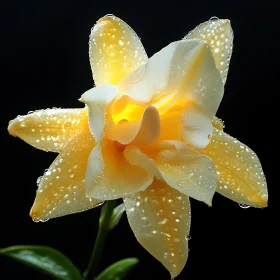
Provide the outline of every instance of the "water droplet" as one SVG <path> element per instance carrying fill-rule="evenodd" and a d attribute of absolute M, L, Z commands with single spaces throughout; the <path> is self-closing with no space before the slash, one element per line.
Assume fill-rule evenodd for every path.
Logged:
<path fill-rule="evenodd" d="M 214 16 L 209 19 L 212 21 L 219 20 L 219 18 L 215 16 Z"/>
<path fill-rule="evenodd" d="M 44 219 L 44 220 L 36 218 L 35 219 L 34 217 L 33 222 L 39 223 L 37 222 L 46 222 L 50 219 Z"/>
<path fill-rule="evenodd" d="M 71 123 L 70 122 L 66 122 L 64 125 L 65 130 L 66 129 L 70 129 L 71 127 Z"/>
<path fill-rule="evenodd" d="M 36 182 L 38 187 L 40 183 L 43 176 L 39 176 L 41 177 L 38 177 Z"/>
<path fill-rule="evenodd" d="M 157 223 L 159 224 L 163 225 L 161 224 L 166 224 L 168 220 L 169 219 L 165 218 L 161 221 Z"/>
<path fill-rule="evenodd" d="M 24 117 L 20 115 L 17 116 L 18 121 L 22 122 L 24 119 Z"/>
<path fill-rule="evenodd" d="M 51 136 L 52 138 L 52 140 L 56 140 L 58 137 L 56 133 L 55 133 Z"/>
<path fill-rule="evenodd" d="M 246 209 L 250 208 L 250 206 L 245 204 L 239 204 L 240 207 L 244 209 Z"/>

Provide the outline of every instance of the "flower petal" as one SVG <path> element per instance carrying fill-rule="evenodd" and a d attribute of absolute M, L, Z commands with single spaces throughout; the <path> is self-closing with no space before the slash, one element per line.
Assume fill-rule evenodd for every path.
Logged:
<path fill-rule="evenodd" d="M 211 118 L 215 115 L 223 95 L 223 86 L 220 75 L 216 67 L 210 48 L 204 41 L 195 39 L 193 40 L 184 40 L 172 43 L 150 58 L 147 64 L 143 66 L 120 81 L 119 85 L 120 89 L 119 96 L 127 95 L 139 103 L 150 103 L 159 109 L 160 115 L 176 104 L 181 104 L 181 108 L 187 102 L 191 101 L 202 107 L 202 110 Z"/>
<path fill-rule="evenodd" d="M 20 138 L 34 147 L 45 151 L 60 152 L 70 141 L 73 137 L 85 130 L 88 130 L 88 118 L 86 109 L 47 109 L 45 110 L 39 110 L 24 116 L 19 116 L 10 122 L 8 128 L 9 133 Z"/>
<path fill-rule="evenodd" d="M 221 19 L 214 20 L 210 20 L 201 24 L 194 29 L 185 36 L 184 39 L 202 39 L 210 45 L 215 61 L 217 69 L 219 70 L 224 84 L 226 83 L 229 65 L 232 53 L 233 45 L 233 33 L 230 22 L 229 20 Z"/>
<path fill-rule="evenodd" d="M 194 147 L 201 149 L 206 147 L 209 143 L 213 133 L 213 128 L 211 119 L 206 115 L 198 110 L 199 109 L 192 108 L 189 108 L 185 109 L 182 115 L 183 131 L 183 137 L 186 142 L 191 144 Z"/>
<path fill-rule="evenodd" d="M 199 149 L 206 147 L 209 143 L 212 136 L 213 131 L 213 127 L 211 119 L 206 115 L 198 108 L 192 104 L 187 104 L 182 111 L 171 110 L 165 114 L 161 115 L 161 131 L 160 140 L 178 140 L 183 141 Z M 216 123 L 216 117 L 213 122 Z"/>
<path fill-rule="evenodd" d="M 218 183 L 217 192 L 229 198 L 238 203 L 249 205 L 255 207 L 263 207 L 267 206 L 267 201 L 268 197 L 266 181 L 258 158 L 254 152 L 248 147 L 240 142 L 236 139 L 221 131 L 214 128 L 214 133 L 210 144 L 203 150 L 200 152 L 210 157 L 214 162 L 217 170 L 218 178 Z"/>
<path fill-rule="evenodd" d="M 107 118 L 110 122 L 110 114 L 107 114 L 109 105 L 116 96 L 119 90 L 118 86 L 112 85 L 103 85 L 91 89 L 86 92 L 81 96 L 80 101 L 85 103 L 88 106 L 89 122 L 90 129 L 94 138 L 99 142 L 102 137 L 105 123 Z"/>
<path fill-rule="evenodd" d="M 120 123 L 116 126 L 108 133 L 107 138 L 111 140 L 117 141 L 122 144 L 125 145 L 132 143 L 133 144 L 140 145 L 144 146 L 145 145 L 151 144 L 158 140 L 160 136 L 160 130 L 161 132 L 160 123 L 160 117 L 158 112 L 156 108 L 152 106 L 148 106 L 145 110 L 140 121 L 136 121 L 132 122 L 125 121 Z"/>
<path fill-rule="evenodd" d="M 129 163 L 136 166 L 139 166 L 153 174 L 159 179 L 164 180 L 168 185 L 184 194 L 200 201 L 202 201 L 211 206 L 211 202 L 216 189 L 217 176 L 216 175 L 215 165 L 209 157 L 199 155 L 189 148 L 182 142 L 178 141 L 164 141 L 159 144 L 157 153 L 155 147 L 141 150 L 135 146 L 129 146 L 125 149 L 124 154 Z"/>
<path fill-rule="evenodd" d="M 191 215 L 190 210 L 190 206 L 188 197 L 169 187 L 163 181 L 155 180 L 151 186 L 146 190 L 130 196 L 124 199 L 127 214 L 129 223 L 139 243 L 151 254 L 163 264 L 170 273 L 173 280 L 181 271 L 185 266 L 188 256 L 188 237 L 190 229 L 190 221 Z"/>
<path fill-rule="evenodd" d="M 89 43 L 89 52 L 90 62 L 94 80 L 96 85 L 109 84 L 115 84 L 119 82 L 119 80 L 138 68 L 146 62 L 148 58 L 139 38 L 133 30 L 123 21 L 115 16 L 111 15 L 112 16 L 106 16 L 100 19 L 92 29 L 91 31 Z"/>
<path fill-rule="evenodd" d="M 89 209 L 98 206 L 102 201 L 86 197 L 85 177 L 88 157 L 95 144 L 95 143 L 89 131 L 86 133 L 82 133 L 73 138 L 58 156 L 41 179 L 38 179 L 39 186 L 37 192 L 35 200 L 30 213 L 31 217 L 36 221 L 43 221 L 48 219 L 88 210 Z"/>
<path fill-rule="evenodd" d="M 104 200 L 108 200 L 117 199 L 146 189 L 153 181 L 153 176 L 143 169 L 141 167 L 133 166 L 128 163 L 123 155 L 123 148 L 119 143 L 120 147 L 116 142 L 104 139 L 102 145 L 97 145 L 93 150 L 89 158 L 86 176 L 86 180 L 87 196 L 93 198 Z"/>

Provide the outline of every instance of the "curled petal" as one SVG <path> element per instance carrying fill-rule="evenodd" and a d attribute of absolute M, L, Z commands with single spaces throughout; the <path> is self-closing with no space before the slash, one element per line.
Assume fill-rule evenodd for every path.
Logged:
<path fill-rule="evenodd" d="M 116 126 L 108 133 L 107 138 L 111 140 L 117 141 L 122 144 L 125 145 L 132 143 L 138 145 L 146 145 L 151 144 L 158 140 L 160 135 L 160 117 L 158 112 L 156 108 L 152 106 L 148 106 L 144 112 L 141 120 L 132 122 L 124 121 L 120 123 Z"/>
<path fill-rule="evenodd" d="M 225 19 L 217 19 L 215 20 L 210 20 L 201 24 L 194 29 L 185 36 L 184 39 L 199 39 L 203 40 L 209 44 L 214 57 L 217 69 L 219 70 L 222 78 L 223 83 L 225 84 L 227 77 L 229 65 L 232 53 L 233 45 L 233 32 L 231 26 L 230 21 Z"/>
<path fill-rule="evenodd" d="M 213 127 L 211 119 L 192 103 L 188 103 L 182 111 L 171 110 L 167 113 L 161 116 L 161 131 L 160 140 L 178 140 L 183 141 L 199 149 L 205 148 L 208 144 L 212 136 L 213 131 Z"/>
<path fill-rule="evenodd" d="M 214 162 L 217 170 L 218 178 L 218 183 L 217 192 L 229 198 L 238 203 L 249 205 L 255 207 L 265 207 L 267 204 L 268 195 L 266 182 L 261 165 L 257 156 L 251 149 L 234 138 L 223 132 L 214 128 L 214 133 L 210 144 L 203 150 L 200 152 L 210 157 Z"/>
<path fill-rule="evenodd" d="M 73 138 L 58 156 L 46 172 L 42 178 L 38 180 L 39 185 L 34 203 L 30 212 L 31 217 L 36 221 L 42 220 L 43 221 L 48 219 L 88 210 L 102 203 L 102 201 L 86 197 L 85 177 L 88 157 L 95 144 L 95 143 L 89 131 L 86 133 L 82 133 Z"/>
<path fill-rule="evenodd" d="M 190 221 L 191 217 L 189 200 L 187 196 L 183 195 L 178 191 L 167 186 L 163 181 L 155 180 L 151 186 L 146 190 L 130 196 L 124 199 L 127 214 L 129 223 L 138 241 L 144 248 L 164 265 L 171 275 L 172 279 L 176 277 L 182 270 L 188 258 L 188 238 L 190 227 Z"/>
<path fill-rule="evenodd" d="M 146 64 L 142 66 L 138 69 L 122 79 L 119 83 L 120 91 L 119 96 L 127 95 L 138 103 L 146 104 L 151 102 L 155 95 L 159 94 L 161 92 L 166 92 L 167 87 L 169 78 L 172 60 L 178 43 L 177 42 L 169 45 L 151 57 Z"/>
<path fill-rule="evenodd" d="M 159 179 L 164 180 L 168 185 L 184 194 L 200 201 L 202 201 L 211 206 L 211 202 L 216 189 L 217 176 L 216 175 L 215 165 L 209 157 L 199 155 L 189 148 L 182 142 L 178 141 L 162 141 L 158 147 L 149 148 L 143 152 L 135 146 L 129 146 L 125 149 L 124 154 L 129 163 L 136 166 L 139 166 L 153 174 Z M 158 152 L 154 152 L 156 148 Z"/>
<path fill-rule="evenodd" d="M 146 53 L 139 38 L 133 30 L 123 21 L 115 16 L 111 15 L 112 16 L 106 16 L 97 21 L 96 25 L 92 28 L 89 43 L 89 52 L 90 62 L 94 80 L 96 85 L 109 84 L 114 84 L 118 83 L 120 79 L 137 69 L 148 60 Z"/>
<path fill-rule="evenodd" d="M 83 131 L 88 130 L 88 117 L 86 109 L 47 109 L 45 110 L 39 110 L 24 116 L 19 116 L 10 122 L 8 128 L 9 133 L 20 138 L 34 147 L 45 151 L 60 152 L 70 141 L 74 137 Z"/>
<path fill-rule="evenodd" d="M 223 95 L 223 86 L 220 75 L 216 67 L 210 48 L 204 41 L 195 39 L 196 40 L 185 40 L 172 43 L 150 58 L 147 64 L 143 66 L 120 81 L 119 85 L 120 89 L 119 96 L 126 95 L 133 99 L 140 104 L 147 103 L 152 103 L 159 111 L 162 114 L 176 104 L 180 104 L 182 108 L 186 102 L 191 101 L 199 105 L 211 119 L 215 114 Z"/>
<path fill-rule="evenodd" d="M 106 121 L 110 121 L 110 114 L 108 114 L 109 106 L 108 106 L 116 96 L 119 90 L 118 86 L 112 85 L 103 85 L 91 89 L 86 92 L 81 96 L 80 101 L 85 103 L 88 106 L 89 122 L 90 129 L 94 138 L 99 142 L 101 139 L 104 132 L 104 128 Z"/>
<path fill-rule="evenodd" d="M 213 128 L 211 120 L 209 117 L 197 109 L 193 108 L 188 108 L 183 111 L 182 117 L 183 131 L 183 137 L 186 142 L 191 144 L 193 146 L 200 149 L 205 148 L 208 144 L 209 143 L 213 133 Z"/>
<path fill-rule="evenodd" d="M 156 163 L 138 148 L 138 147 L 130 145 L 124 150 L 124 155 L 125 157 L 131 165 L 135 166 L 139 166 L 143 168 L 152 174 L 158 178 L 156 179 L 163 179 L 161 172 L 160 172 L 155 164 Z"/>
<path fill-rule="evenodd" d="M 122 145 L 109 140 L 105 140 L 101 145 L 97 145 L 93 150 L 88 160 L 88 164 L 86 176 L 86 180 L 87 196 L 95 199 L 106 200 L 117 199 L 146 189 L 153 181 L 153 176 L 140 167 L 131 165 L 125 158 L 122 151 L 123 149 Z"/>

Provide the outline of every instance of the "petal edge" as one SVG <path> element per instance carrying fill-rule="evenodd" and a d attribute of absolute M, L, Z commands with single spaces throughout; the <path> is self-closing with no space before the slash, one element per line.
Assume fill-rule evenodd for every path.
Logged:
<path fill-rule="evenodd" d="M 260 162 L 257 156 L 249 147 L 222 131 L 214 128 L 214 133 L 210 143 L 201 153 L 210 157 L 214 162 L 217 170 L 218 178 L 218 183 L 217 192 L 229 198 L 238 203 L 261 208 L 267 206 L 267 201 L 268 197 L 266 180 L 264 176 Z"/>

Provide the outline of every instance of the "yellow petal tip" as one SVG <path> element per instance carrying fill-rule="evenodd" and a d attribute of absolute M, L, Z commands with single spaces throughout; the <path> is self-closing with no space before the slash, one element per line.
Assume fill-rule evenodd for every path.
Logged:
<path fill-rule="evenodd" d="M 268 196 L 267 194 L 263 194 L 263 195 L 254 196 L 251 200 L 253 204 L 259 206 L 261 208 L 267 207 L 268 205 Z"/>
<path fill-rule="evenodd" d="M 108 14 L 104 16 L 97 21 L 97 24 L 111 24 L 117 21 L 120 21 L 120 18 L 117 17 L 113 14 Z"/>
<path fill-rule="evenodd" d="M 33 221 L 35 221 L 39 220 L 41 215 L 40 215 L 41 213 L 37 210 L 34 209 L 34 207 L 32 207 L 29 214 Z"/>
<path fill-rule="evenodd" d="M 18 126 L 18 122 L 16 120 L 15 118 L 15 120 L 11 120 L 9 123 L 8 128 L 7 128 L 10 135 L 15 136 L 17 136 L 16 131 Z"/>

